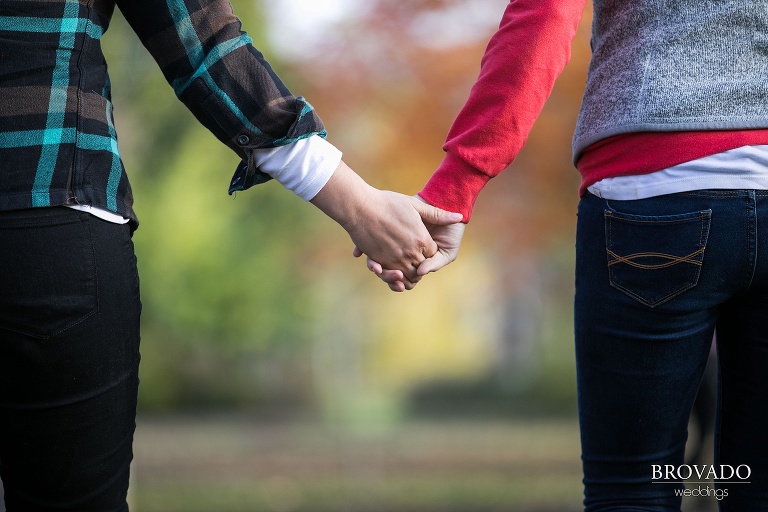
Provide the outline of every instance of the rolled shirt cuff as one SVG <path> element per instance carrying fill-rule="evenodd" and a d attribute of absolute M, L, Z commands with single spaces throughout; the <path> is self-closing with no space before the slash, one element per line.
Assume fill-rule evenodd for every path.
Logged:
<path fill-rule="evenodd" d="M 311 200 L 326 184 L 341 161 L 342 153 L 334 146 L 319 135 L 314 135 L 283 146 L 264 149 L 253 149 L 251 157 L 258 169 L 269 175 L 284 186 L 306 201 Z"/>

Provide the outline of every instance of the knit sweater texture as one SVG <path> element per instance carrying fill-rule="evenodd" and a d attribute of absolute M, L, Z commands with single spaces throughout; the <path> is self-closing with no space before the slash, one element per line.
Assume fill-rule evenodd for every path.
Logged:
<path fill-rule="evenodd" d="M 715 130 L 739 130 L 768 127 L 768 6 L 764 0 L 632 0 L 594 0 L 592 47 L 593 53 L 588 75 L 588 80 L 574 136 L 574 156 L 596 141 L 621 133 L 656 131 Z"/>
<path fill-rule="evenodd" d="M 768 118 L 768 5 L 762 0 L 593 0 L 592 57 L 584 97 L 573 140 L 574 161 L 582 175 L 581 191 L 599 179 L 628 174 L 652 172 L 685 161 L 746 144 L 767 144 Z M 450 211 L 463 212 L 465 222 L 470 219 L 475 200 L 488 181 L 509 166 L 523 146 L 529 132 L 570 55 L 570 47 L 584 8 L 585 0 L 510 0 L 497 31 L 491 39 L 481 64 L 481 73 L 446 138 L 444 160 L 419 194 L 430 203 Z M 636 156 L 640 154 L 649 156 L 638 163 Z"/>

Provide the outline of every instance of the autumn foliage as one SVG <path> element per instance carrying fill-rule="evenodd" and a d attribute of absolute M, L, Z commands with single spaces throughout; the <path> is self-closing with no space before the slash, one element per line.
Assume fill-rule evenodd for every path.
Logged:
<path fill-rule="evenodd" d="M 479 62 L 486 44 L 496 25 L 456 21 L 455 11 L 468 3 L 460 0 L 424 0 L 396 2 L 378 0 L 370 2 L 364 10 L 338 26 L 333 37 L 328 38 L 296 66 L 307 79 L 303 91 L 319 111 L 329 128 L 329 139 L 344 150 L 348 161 L 373 184 L 409 193 L 417 192 L 442 158 L 442 143 L 453 119 L 465 100 L 479 70 Z M 500 250 L 510 250 L 509 243 L 526 251 L 536 251 L 552 237 L 573 229 L 579 178 L 571 162 L 571 139 L 584 84 L 588 57 L 590 12 L 586 12 L 573 47 L 573 57 L 558 82 L 525 147 L 509 170 L 491 182 L 481 195 L 472 224 L 478 240 L 499 245 Z M 490 12 L 483 19 L 500 19 L 507 2 L 503 0 L 477 0 L 475 8 Z M 508 237 L 499 237 L 498 233 L 509 233 Z"/>

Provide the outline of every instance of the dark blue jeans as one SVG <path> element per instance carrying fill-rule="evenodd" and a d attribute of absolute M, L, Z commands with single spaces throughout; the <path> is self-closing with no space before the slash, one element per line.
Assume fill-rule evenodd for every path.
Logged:
<path fill-rule="evenodd" d="M 587 511 L 679 511 L 683 487 L 680 481 L 686 479 L 688 492 L 705 493 L 718 503 L 722 512 L 768 511 L 768 192 L 706 190 L 631 201 L 604 200 L 588 194 L 580 201 L 577 234 L 575 325 L 579 404 L 586 507 Z M 714 468 L 689 468 L 683 463 L 688 421 L 715 333 L 719 360 L 719 377 Z M 697 469 L 707 471 L 703 478 L 697 477 Z M 721 481 L 712 486 L 705 477 Z M 728 468 L 740 469 L 737 476 Z"/>
<path fill-rule="evenodd" d="M 138 382 L 140 305 L 138 276 L 129 226 L 107 223 L 88 214 L 65 208 L 43 208 L 0 213 L 0 470 L 8 512 L 76 511 L 125 512 L 134 428 Z"/>

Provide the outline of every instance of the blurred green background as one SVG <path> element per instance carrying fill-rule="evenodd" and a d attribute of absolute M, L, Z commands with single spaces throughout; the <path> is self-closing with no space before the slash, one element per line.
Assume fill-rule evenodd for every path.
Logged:
<path fill-rule="evenodd" d="M 479 200 L 458 261 L 404 294 L 393 294 L 351 256 L 352 245 L 344 230 L 273 181 L 230 198 L 225 192 L 238 158 L 206 132 L 182 106 L 118 12 L 103 41 L 110 70 L 121 151 L 131 179 L 141 225 L 135 236 L 144 305 L 140 404 L 130 500 L 134 512 L 477 511 L 566 512 L 580 510 L 581 490 L 571 323 L 573 240 L 578 179 L 570 161 L 570 140 L 588 60 L 589 10 L 573 47 L 574 54 L 524 149 L 513 165 L 487 187 Z M 441 145 L 478 72 L 482 53 L 502 14 L 507 0 L 346 0 L 233 0 L 233 6 L 251 37 L 292 91 L 313 103 L 346 161 L 374 186 L 415 194 L 442 159 Z"/>

